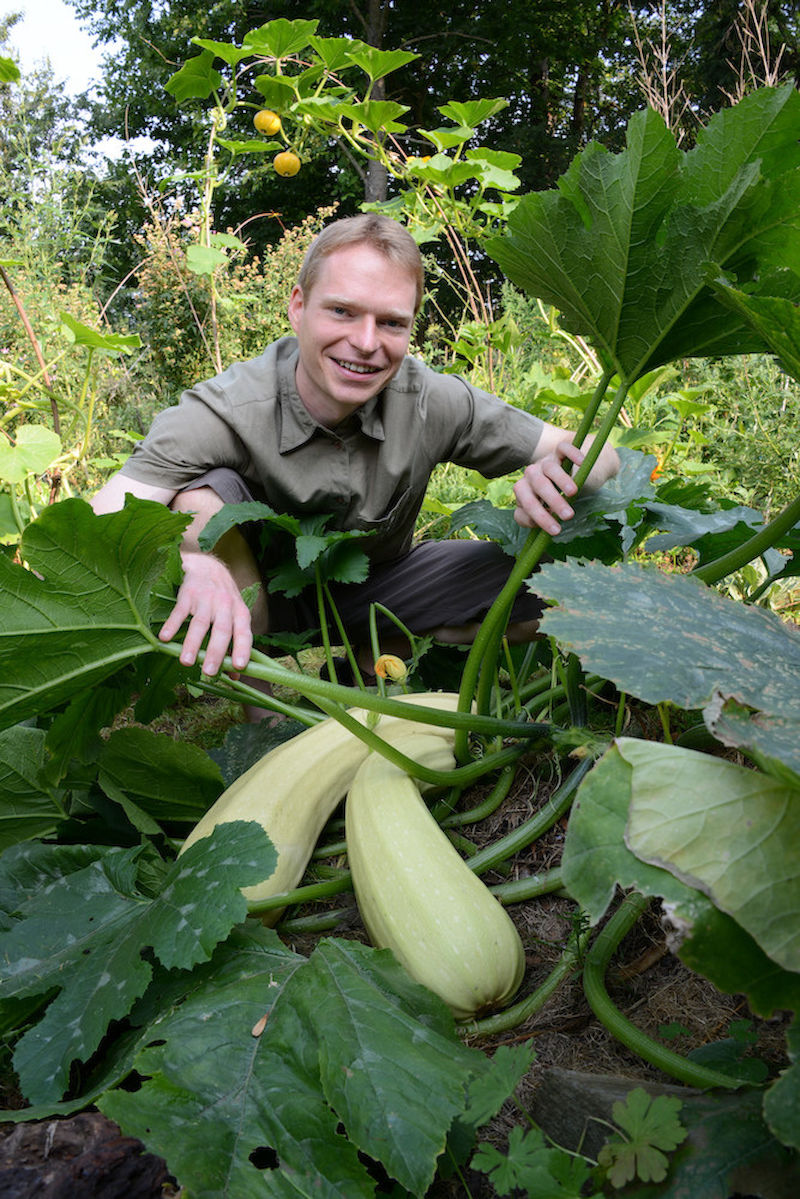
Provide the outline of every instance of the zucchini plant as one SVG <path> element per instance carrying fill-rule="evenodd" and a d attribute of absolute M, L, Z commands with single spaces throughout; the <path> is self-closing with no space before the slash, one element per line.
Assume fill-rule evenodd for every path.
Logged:
<path fill-rule="evenodd" d="M 698 486 L 652 479 L 654 459 L 630 451 L 618 478 L 576 504 L 576 517 L 557 539 L 522 533 L 509 513 L 481 503 L 458 518 L 497 537 L 517 562 L 465 661 L 456 709 L 348 688 L 291 670 L 256 652 L 247 672 L 300 692 L 303 704 L 282 706 L 308 726 L 332 719 L 359 740 L 358 760 L 376 751 L 417 779 L 449 788 L 430 810 L 452 831 L 502 804 L 520 754 L 583 755 L 548 805 L 508 839 L 469 858 L 474 874 L 516 852 L 570 811 L 562 862 L 549 879 L 516 880 L 496 890 L 507 904 L 560 887 L 578 904 L 574 933 L 557 968 L 503 1012 L 456 1026 L 445 1005 L 401 968 L 393 955 L 338 936 L 322 939 L 308 959 L 289 950 L 275 931 L 247 917 L 245 893 L 272 872 L 279 852 L 258 822 L 220 822 L 208 838 L 188 839 L 189 828 L 234 780 L 208 765 L 191 797 L 194 762 L 143 729 L 98 736 L 135 693 L 139 718 L 152 717 L 178 680 L 201 682 L 156 635 L 174 596 L 182 518 L 141 500 L 100 518 L 80 499 L 57 503 L 24 530 L 17 562 L 0 555 L 0 817 L 0 913 L 5 959 L 0 1018 L 14 1046 L 13 1064 L 29 1108 L 6 1119 L 39 1118 L 94 1103 L 163 1156 L 194 1196 L 291 1193 L 374 1196 L 376 1161 L 408 1196 L 425 1196 L 442 1162 L 465 1163 L 477 1135 L 530 1067 L 530 1047 L 486 1056 L 460 1038 L 509 1029 L 546 1003 L 563 980 L 580 972 L 591 1009 L 628 1047 L 669 1076 L 716 1093 L 751 1087 L 751 1077 L 689 1061 L 636 1030 L 610 999 L 604 975 L 617 945 L 653 900 L 660 900 L 682 961 L 725 991 L 744 994 L 755 1015 L 792 1012 L 785 1071 L 742 1097 L 763 1146 L 746 1149 L 752 1163 L 769 1141 L 789 1171 L 798 1169 L 800 957 L 797 844 L 800 803 L 800 633 L 764 607 L 737 603 L 710 585 L 759 556 L 773 578 L 795 572 L 800 499 L 768 524 L 747 509 L 712 509 Z M 567 331 L 591 343 L 604 368 L 580 431 L 598 434 L 577 481 L 582 481 L 632 386 L 659 365 L 690 356 L 767 350 L 799 375 L 800 223 L 800 97 L 790 89 L 764 89 L 714 119 L 686 154 L 651 111 L 634 117 L 621 154 L 589 146 L 552 191 L 523 198 L 491 252 L 514 283 L 559 309 Z M 534 587 L 551 602 L 541 630 L 569 661 L 558 678 L 531 653 L 514 657 L 501 642 L 510 600 L 538 566 Z M 460 765 L 451 770 L 427 766 L 380 732 L 396 717 L 451 733 Z M 663 713 L 664 743 L 622 736 L 626 696 Z M 539 1166 L 578 1195 L 590 1179 L 532 1136 L 525 1141 Z M 695 547 L 699 566 L 689 575 L 661 573 L 639 559 L 667 544 Z M 587 730 L 582 701 L 599 684 L 618 703 L 617 729 Z M 659 1194 L 696 1193 L 697 1152 L 681 1148 Z M 457 790 L 484 775 L 497 777 L 480 809 L 460 811 Z M 591 1181 L 605 1193 L 622 1174 L 619 1145 Z M 329 896 L 352 885 L 346 871 L 336 872 L 313 892 Z M 669 712 L 689 713 L 695 724 L 673 743 Z M 311 896 L 308 887 L 269 897 L 275 910 Z M 222 679 L 202 685 L 235 698 L 243 686 Z M 628 1105 L 628 1128 L 646 1119 L 639 1100 Z M 681 1143 L 671 1125 L 660 1147 Z M 475 1162 L 499 1165 L 484 1149 Z"/>

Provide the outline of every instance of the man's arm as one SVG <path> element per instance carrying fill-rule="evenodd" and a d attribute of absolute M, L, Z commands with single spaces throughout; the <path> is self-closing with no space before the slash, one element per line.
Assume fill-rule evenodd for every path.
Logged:
<path fill-rule="evenodd" d="M 111 476 L 90 501 L 96 514 L 101 515 L 121 510 L 124 505 L 126 495 L 131 494 L 139 498 L 154 501 L 168 506 L 177 492 L 167 488 L 149 485 L 118 472 Z"/>
<path fill-rule="evenodd" d="M 160 640 L 169 641 L 176 635 L 185 621 L 189 621 L 180 658 L 183 665 L 193 665 L 207 635 L 208 639 L 202 670 L 205 675 L 214 676 L 219 670 L 230 645 L 234 668 L 243 669 L 249 660 L 252 642 L 249 610 L 227 564 L 213 554 L 201 552 L 197 544 L 197 529 L 194 523 L 186 532 L 181 551 L 184 576 L 172 611 L 159 632 Z M 143 483 L 119 472 L 108 480 L 90 501 L 95 513 L 101 515 L 120 510 L 124 505 L 126 495 L 130 494 L 168 506 L 177 494 L 175 490 Z"/>
<path fill-rule="evenodd" d="M 567 498 L 578 493 L 574 480 L 563 464 L 565 458 L 578 467 L 584 461 L 585 453 L 574 446 L 572 434 L 549 424 L 545 424 L 532 461 L 514 487 L 517 504 L 514 517 L 521 526 L 530 528 L 537 527 L 552 535 L 559 534 L 561 527 L 558 520 L 569 520 L 575 515 Z M 606 442 L 584 485 L 587 490 L 595 490 L 618 472 L 620 464 L 616 451 Z M 594 439 L 590 434 L 583 443 L 587 448 Z"/>

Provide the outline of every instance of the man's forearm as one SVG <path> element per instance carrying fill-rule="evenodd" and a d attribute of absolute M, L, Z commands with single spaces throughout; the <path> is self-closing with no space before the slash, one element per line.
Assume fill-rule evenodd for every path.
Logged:
<path fill-rule="evenodd" d="M 143 483 L 119 472 L 112 476 L 107 481 L 91 499 L 91 505 L 98 516 L 118 511 L 124 506 L 127 495 L 131 494 L 141 498 L 168 505 L 175 495 L 174 490 Z"/>

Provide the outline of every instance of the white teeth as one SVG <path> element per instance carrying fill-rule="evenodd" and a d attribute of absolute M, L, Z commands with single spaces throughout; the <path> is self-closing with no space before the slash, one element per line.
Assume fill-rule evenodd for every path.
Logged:
<path fill-rule="evenodd" d="M 350 371 L 361 374 L 369 374 L 376 373 L 380 368 L 366 364 L 362 364 L 341 360 L 337 360 L 342 367 Z"/>

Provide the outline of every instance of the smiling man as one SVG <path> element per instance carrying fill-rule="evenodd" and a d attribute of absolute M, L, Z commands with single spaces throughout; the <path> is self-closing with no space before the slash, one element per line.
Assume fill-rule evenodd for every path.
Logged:
<path fill-rule="evenodd" d="M 147 437 L 92 501 L 98 514 L 120 508 L 128 492 L 195 515 L 182 545 L 184 576 L 173 611 L 159 634 L 171 640 L 188 620 L 181 660 L 190 665 L 205 644 L 204 674 L 215 675 L 228 653 L 236 670 L 246 667 L 254 633 L 299 631 L 315 627 L 317 616 L 314 596 L 286 597 L 261 591 L 251 614 L 241 596 L 242 589 L 262 580 L 267 563 L 259 560 L 257 541 L 235 530 L 222 537 L 212 554 L 199 551 L 198 534 L 224 503 L 258 499 L 280 512 L 334 514 L 336 527 L 374 533 L 362 543 L 371 563 L 366 583 L 333 586 L 337 607 L 368 671 L 367 631 L 370 603 L 384 604 L 414 633 L 430 633 L 448 643 L 468 643 L 509 573 L 510 561 L 494 543 L 468 540 L 413 542 L 414 527 L 431 474 L 437 463 L 451 461 L 493 477 L 523 469 L 515 490 L 518 523 L 555 533 L 574 514 L 567 498 L 576 488 L 563 463 L 584 460 L 568 434 L 451 375 L 441 375 L 406 353 L 425 284 L 419 249 L 404 227 L 382 215 L 366 214 L 330 223 L 311 245 L 289 300 L 288 313 L 294 336 L 280 339 L 259 355 L 184 393 L 178 405 L 158 414 Z M 508 629 L 512 641 L 534 637 L 542 603 L 527 592 L 517 598 Z M 619 469 L 616 452 L 605 446 L 589 477 L 588 486 L 597 487 Z M 387 631 L 386 652 L 404 652 Z"/>

